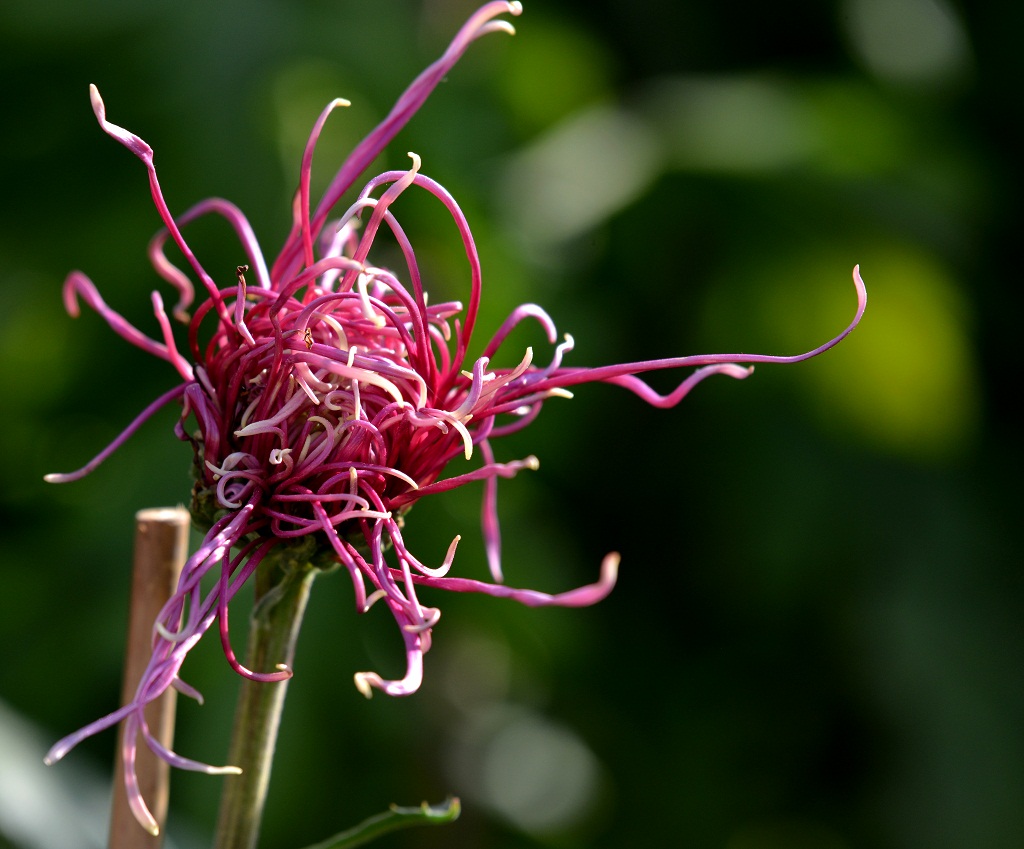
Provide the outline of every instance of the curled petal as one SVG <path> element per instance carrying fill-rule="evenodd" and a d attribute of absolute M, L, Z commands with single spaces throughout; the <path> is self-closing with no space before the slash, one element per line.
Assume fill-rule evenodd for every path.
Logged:
<path fill-rule="evenodd" d="M 606 382 L 621 386 L 632 391 L 652 406 L 663 408 L 670 408 L 676 406 L 691 390 L 695 386 L 706 378 L 716 374 L 724 374 L 735 379 L 744 379 L 753 373 L 753 367 L 745 367 L 730 363 L 704 366 L 697 370 L 680 383 L 676 389 L 665 395 L 659 394 L 643 381 L 632 375 L 628 375 L 607 379 Z"/>
<path fill-rule="evenodd" d="M 59 761 L 81 741 L 115 725 L 130 715 L 135 708 L 133 704 L 128 704 L 85 726 L 57 741 L 49 750 L 44 758 L 44 764 L 53 765 Z"/>
<path fill-rule="evenodd" d="M 461 592 L 475 592 L 502 598 L 510 598 L 530 607 L 549 606 L 574 607 L 590 606 L 602 600 L 609 594 L 616 583 L 620 556 L 615 552 L 607 554 L 602 562 L 600 577 L 596 583 L 555 595 L 527 589 L 520 589 L 463 578 L 431 578 L 427 576 L 414 576 L 415 583 Z"/>
<path fill-rule="evenodd" d="M 170 401 L 183 396 L 187 387 L 183 385 L 174 388 L 160 396 L 143 410 L 121 433 L 117 438 L 87 464 L 76 471 L 69 473 L 51 473 L 44 476 L 45 481 L 51 483 L 65 483 L 80 479 L 95 469 L 134 434 L 136 430 L 158 410 Z"/>
<path fill-rule="evenodd" d="M 175 367 L 183 379 L 187 382 L 194 380 L 193 369 L 177 350 L 168 318 L 164 308 L 163 300 L 159 293 L 155 291 L 152 294 L 152 301 L 155 315 L 160 325 L 167 351 L 167 358 Z"/>
<path fill-rule="evenodd" d="M 90 279 L 81 272 L 75 271 L 68 276 L 64 284 L 63 297 L 66 310 L 72 317 L 78 317 L 80 311 L 77 298 L 82 297 L 90 307 L 102 317 L 117 334 L 132 344 L 162 359 L 171 360 L 167 347 L 151 339 L 137 329 L 121 315 L 107 305 Z"/>
<path fill-rule="evenodd" d="M 410 695 L 418 690 L 422 682 L 423 670 L 423 657 L 422 636 L 419 632 L 411 632 L 403 629 L 402 634 L 406 645 L 407 671 L 403 678 L 395 680 L 385 680 L 377 672 L 357 672 L 354 676 L 354 681 L 357 688 L 366 698 L 371 698 L 374 687 L 391 696 L 403 696 Z"/>
<path fill-rule="evenodd" d="M 152 198 L 162 221 L 172 236 L 176 244 L 200 278 L 215 301 L 220 302 L 219 291 L 213 281 L 200 264 L 184 239 L 165 202 L 153 162 L 153 150 L 144 140 L 127 130 L 106 120 L 105 106 L 96 85 L 90 85 L 90 96 L 94 113 L 101 127 L 106 133 L 126 147 L 144 163 L 148 172 Z"/>
<path fill-rule="evenodd" d="M 442 57 L 420 74 L 401 96 L 386 119 L 356 148 L 343 165 L 327 190 L 314 218 L 314 230 L 319 231 L 317 221 L 325 216 L 326 212 L 351 185 L 357 175 L 361 173 L 417 111 L 429 95 L 457 62 L 472 41 L 487 33 L 500 30 L 513 35 L 515 30 L 507 23 L 500 27 L 494 26 L 494 18 L 503 13 L 518 16 L 522 11 L 521 3 L 498 0 L 482 7 L 470 18 L 455 37 Z"/>
<path fill-rule="evenodd" d="M 341 98 L 336 98 L 325 108 L 315 123 L 308 140 L 304 151 L 300 171 L 300 178 L 299 199 L 301 219 L 301 228 L 306 267 L 314 264 L 313 241 L 309 220 L 310 182 L 313 156 L 315 148 L 323 127 L 328 117 L 336 108 L 351 106 L 350 102 Z"/>
<path fill-rule="evenodd" d="M 152 163 L 153 150 L 143 139 L 127 130 L 106 120 L 105 105 L 96 86 L 90 83 L 90 98 L 95 117 L 105 132 L 127 148 L 148 165 Z"/>

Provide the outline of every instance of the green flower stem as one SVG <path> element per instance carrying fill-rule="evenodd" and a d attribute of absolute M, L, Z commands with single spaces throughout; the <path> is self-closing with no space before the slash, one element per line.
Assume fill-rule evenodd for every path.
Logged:
<path fill-rule="evenodd" d="M 228 762 L 242 768 L 241 775 L 226 775 L 214 847 L 218 849 L 256 849 L 279 726 L 288 684 L 287 680 L 267 683 L 243 680 L 238 701 Z M 276 557 L 272 553 L 259 567 L 256 575 L 255 602 L 251 620 L 246 665 L 252 671 L 268 671 L 283 663 L 292 668 L 296 644 L 311 586 L 318 569 L 289 557 Z"/>

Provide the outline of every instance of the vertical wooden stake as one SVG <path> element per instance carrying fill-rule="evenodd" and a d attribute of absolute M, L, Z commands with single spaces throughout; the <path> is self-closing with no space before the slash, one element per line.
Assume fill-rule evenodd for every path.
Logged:
<path fill-rule="evenodd" d="M 181 570 L 187 558 L 190 515 L 183 507 L 145 509 L 136 514 L 132 580 L 127 644 L 122 692 L 122 704 L 132 699 L 151 654 L 153 624 L 160 610 L 175 590 Z M 109 849 L 160 849 L 167 809 L 170 768 L 144 745 L 139 747 L 136 766 L 141 792 L 161 829 L 161 835 L 152 836 L 136 821 L 129 808 L 123 785 L 123 770 L 120 756 L 121 728 L 117 752 L 109 842 Z M 165 746 L 172 746 L 175 711 L 175 690 L 170 689 L 146 708 L 146 718 L 152 732 Z"/>

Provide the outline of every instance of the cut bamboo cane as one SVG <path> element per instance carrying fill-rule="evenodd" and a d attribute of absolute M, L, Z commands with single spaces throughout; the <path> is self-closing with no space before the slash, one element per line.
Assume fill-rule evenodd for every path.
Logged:
<path fill-rule="evenodd" d="M 148 508 L 136 514 L 132 580 L 127 643 L 122 692 L 122 704 L 132 699 L 150 657 L 153 639 L 153 624 L 159 612 L 175 590 L 181 570 L 187 557 L 190 514 L 185 508 Z M 144 746 L 139 746 L 136 767 L 141 792 L 160 827 L 160 835 L 151 835 L 136 821 L 129 808 L 123 785 L 123 770 L 120 756 L 116 761 L 109 841 L 109 849 L 160 849 L 166 816 L 169 786 L 169 766 Z M 172 746 L 175 709 L 175 691 L 170 687 L 165 694 L 146 707 L 146 718 L 152 733 L 168 748 Z M 119 735 L 119 753 L 123 726 Z"/>

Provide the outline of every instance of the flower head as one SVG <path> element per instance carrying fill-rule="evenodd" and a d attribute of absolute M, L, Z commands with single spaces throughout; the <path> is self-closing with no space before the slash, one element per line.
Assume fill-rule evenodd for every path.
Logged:
<path fill-rule="evenodd" d="M 287 667 L 268 672 L 242 668 L 228 642 L 228 604 L 270 552 L 282 546 L 306 544 L 309 557 L 343 565 L 352 579 L 358 611 L 384 602 L 400 627 L 406 650 L 406 674 L 393 681 L 372 672 L 355 673 L 356 686 L 368 697 L 374 688 L 396 696 L 416 691 L 439 610 L 420 601 L 419 587 L 506 596 L 528 605 L 585 606 L 602 599 L 614 585 L 619 556 L 607 555 L 596 583 L 557 595 L 504 586 L 501 579 L 496 481 L 538 466 L 536 457 L 496 462 L 492 442 L 531 423 L 549 397 L 570 397 L 569 387 L 586 382 L 616 383 L 658 407 L 673 407 L 700 381 L 715 373 L 744 379 L 755 362 L 796 362 L 826 351 L 849 333 L 860 319 L 867 298 L 856 270 L 858 313 L 844 332 L 816 350 L 793 357 L 722 355 L 681 357 L 590 368 L 562 364 L 574 345 L 568 334 L 559 341 L 554 323 L 541 307 L 528 303 L 514 310 L 474 360 L 468 357 L 483 288 L 480 260 L 465 216 L 447 190 L 423 173 L 415 153 L 407 170 L 386 172 L 370 180 L 350 205 L 339 209 L 339 201 L 477 37 L 493 31 L 514 32 L 500 14 L 519 15 L 520 4 L 498 1 L 483 6 L 463 27 L 442 57 L 414 80 L 387 117 L 347 158 L 315 208 L 310 205 L 311 162 L 321 128 L 341 100 L 330 103 L 316 121 L 302 159 L 291 233 L 270 268 L 244 215 L 229 201 L 209 198 L 174 218 L 164 200 L 148 143 L 108 120 L 98 90 L 91 88 L 92 107 L 103 130 L 143 161 L 163 228 L 149 245 L 153 267 L 179 294 L 172 316 L 188 325 L 187 347 L 179 349 L 161 295 L 151 294 L 160 339 L 149 338 L 105 304 L 91 280 L 76 270 L 63 289 L 66 307 L 75 316 L 83 299 L 124 339 L 172 364 L 181 382 L 155 400 L 107 449 L 76 473 L 47 476 L 52 482 L 71 481 L 91 471 L 159 407 L 174 400 L 183 408 L 176 435 L 192 444 L 196 460 L 192 515 L 208 532 L 185 566 L 178 589 L 155 623 L 153 656 L 132 702 L 59 742 L 47 757 L 55 762 L 83 738 L 125 719 L 125 774 L 133 809 L 145 827 L 156 827 L 132 779 L 137 737 L 175 766 L 214 773 L 236 770 L 197 763 L 163 748 L 147 730 L 142 708 L 172 686 L 195 695 L 178 676 L 190 647 L 217 621 L 227 659 L 241 675 L 266 682 L 290 676 Z M 484 482 L 482 523 L 492 582 L 449 576 L 459 537 L 455 536 L 440 564 L 428 565 L 406 548 L 402 518 L 419 498 L 477 481 Z M 431 194 L 451 216 L 463 243 L 469 278 L 467 302 L 429 302 L 412 243 L 391 208 L 402 194 L 415 190 Z M 246 259 L 226 280 L 216 280 L 191 252 L 180 228 L 205 215 L 222 216 L 234 229 Z M 525 320 L 539 323 L 553 348 L 539 363 L 529 348 L 511 357 L 512 366 L 494 366 L 512 329 Z M 645 371 L 697 367 L 668 395 L 659 395 L 637 376 Z M 378 266 L 371 255 L 382 228 L 399 247 L 401 269 Z M 196 307 L 192 280 L 163 251 L 169 238 L 179 249 L 204 293 Z M 479 462 L 460 475 L 447 472 L 462 459 Z M 207 591 L 200 586 L 207 573 L 220 576 Z"/>

